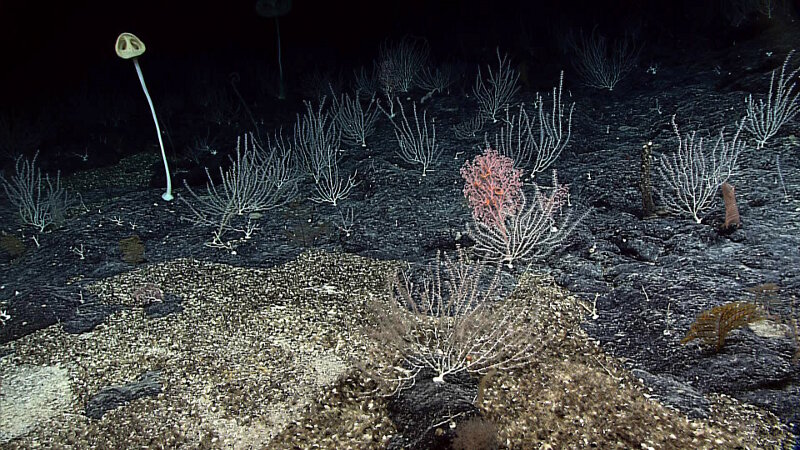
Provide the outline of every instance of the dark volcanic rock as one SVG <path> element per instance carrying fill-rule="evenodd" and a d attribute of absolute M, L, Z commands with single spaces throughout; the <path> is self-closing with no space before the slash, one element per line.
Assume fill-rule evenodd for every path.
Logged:
<path fill-rule="evenodd" d="M 101 303 L 97 297 L 77 287 L 64 287 L 40 286 L 18 294 L 4 301 L 8 304 L 8 313 L 10 318 L 0 329 L 0 344 L 14 340 L 44 328 L 60 323 L 65 332 L 74 334 L 90 331 L 105 320 L 107 316 L 121 308 Z"/>
<path fill-rule="evenodd" d="M 90 418 L 95 419 L 100 419 L 106 412 L 121 406 L 133 400 L 146 396 L 155 396 L 161 392 L 162 387 L 158 379 L 161 373 L 153 371 L 149 371 L 144 373 L 134 382 L 125 385 L 108 387 L 103 389 L 92 397 L 88 402 L 85 409 L 85 415 Z"/>
<path fill-rule="evenodd" d="M 480 414 L 473 403 L 477 390 L 477 381 L 465 373 L 445 377 L 445 383 L 437 383 L 433 381 L 434 373 L 428 369 L 418 373 L 414 385 L 401 391 L 389 404 L 390 417 L 398 429 L 398 434 L 389 445 L 389 449 L 448 449 L 454 437 L 454 433 L 449 426 L 450 419 L 460 422 Z"/>

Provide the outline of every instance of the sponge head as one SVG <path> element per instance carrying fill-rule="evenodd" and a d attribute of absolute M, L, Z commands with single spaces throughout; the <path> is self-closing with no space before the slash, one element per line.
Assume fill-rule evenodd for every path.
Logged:
<path fill-rule="evenodd" d="M 137 37 L 131 33 L 121 33 L 116 40 L 115 47 L 116 54 L 123 59 L 129 59 L 137 57 L 144 53 L 146 49 L 145 44 Z"/>

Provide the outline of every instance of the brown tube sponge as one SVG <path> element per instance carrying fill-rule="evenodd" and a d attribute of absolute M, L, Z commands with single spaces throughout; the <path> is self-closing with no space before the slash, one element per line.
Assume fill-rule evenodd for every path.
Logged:
<path fill-rule="evenodd" d="M 741 226 L 740 218 L 735 197 L 735 191 L 734 186 L 726 182 L 721 185 L 722 194 L 725 208 L 725 221 L 722 227 L 725 230 L 733 231 Z"/>

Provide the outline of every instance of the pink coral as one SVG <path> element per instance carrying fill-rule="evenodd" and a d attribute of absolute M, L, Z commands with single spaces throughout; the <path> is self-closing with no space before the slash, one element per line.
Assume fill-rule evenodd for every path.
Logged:
<path fill-rule="evenodd" d="M 473 217 L 488 226 L 504 229 L 506 217 L 516 213 L 521 204 L 522 186 L 521 180 L 522 170 L 514 168 L 514 162 L 509 156 L 500 155 L 495 149 L 487 148 L 484 153 L 465 163 L 460 172 L 466 182 L 463 191 L 473 212 Z"/>

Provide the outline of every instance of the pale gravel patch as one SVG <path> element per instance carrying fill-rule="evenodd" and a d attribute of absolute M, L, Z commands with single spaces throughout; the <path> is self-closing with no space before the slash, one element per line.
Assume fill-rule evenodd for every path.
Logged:
<path fill-rule="evenodd" d="M 381 322 L 374 305 L 386 300 L 385 277 L 399 265 L 349 255 L 308 252 L 287 265 L 270 269 L 248 269 L 184 259 L 146 267 L 99 282 L 91 289 L 107 302 L 138 306 L 130 293 L 147 282 L 183 298 L 183 313 L 149 321 L 138 307 L 117 313 L 91 334 L 68 335 L 53 326 L 7 345 L 16 353 L 0 360 L 3 372 L 16 365 L 60 365 L 67 369 L 75 399 L 69 411 L 53 417 L 48 424 L 9 444 L 9 448 L 125 448 L 287 449 L 291 448 L 382 449 L 396 432 L 389 418 L 381 384 L 369 375 L 393 362 L 379 343 L 367 337 L 364 328 Z M 726 397 L 710 395 L 712 418 L 693 421 L 655 401 L 618 359 L 605 355 L 580 327 L 587 305 L 556 286 L 550 277 L 525 275 L 508 301 L 538 304 L 542 308 L 530 330 L 535 339 L 542 339 L 535 364 L 528 368 L 494 375 L 485 380 L 480 410 L 498 427 L 502 448 L 585 448 L 593 444 L 606 448 L 778 448 L 792 437 L 773 415 Z M 159 370 L 164 388 L 159 396 L 141 399 L 107 413 L 101 420 L 90 420 L 82 415 L 85 402 L 102 387 L 131 381 L 147 370 Z"/>
<path fill-rule="evenodd" d="M 119 421 L 133 427 L 129 431 L 131 442 L 159 440 L 173 445 L 191 447 L 206 442 L 231 448 L 249 448 L 256 442 L 265 442 L 298 415 L 298 411 L 347 370 L 349 361 L 359 357 L 366 344 L 359 324 L 369 292 L 381 288 L 389 263 L 366 264 L 360 257 L 309 252 L 287 265 L 266 270 L 242 268 L 183 259 L 145 267 L 95 283 L 89 288 L 105 302 L 135 307 L 117 313 L 95 331 L 80 335 L 66 335 L 56 325 L 9 344 L 16 352 L 3 360 L 3 364 L 68 365 L 70 382 L 76 396 L 70 412 L 78 416 L 91 396 L 105 386 L 129 383 L 146 370 L 160 370 L 164 390 L 155 398 L 142 399 L 112 411 L 98 421 L 64 415 L 17 443 L 21 449 L 35 442 L 112 442 L 110 428 L 119 428 Z M 147 319 L 131 293 L 148 282 L 182 298 L 183 313 L 159 319 Z"/>

